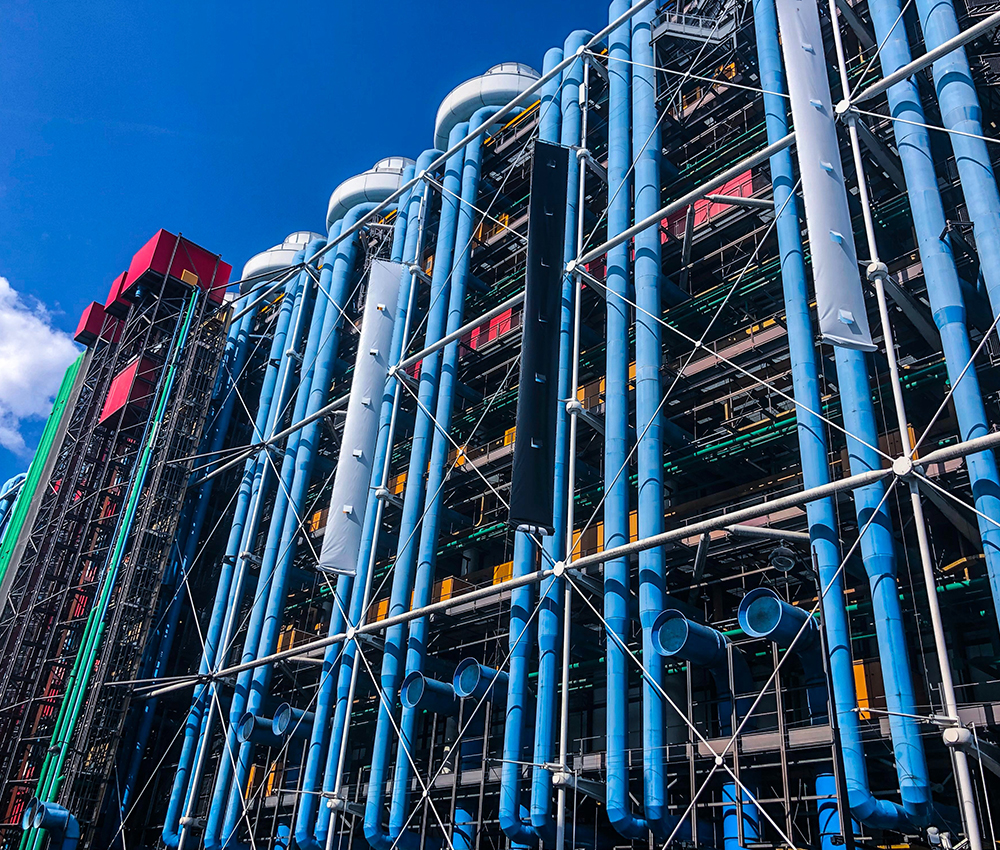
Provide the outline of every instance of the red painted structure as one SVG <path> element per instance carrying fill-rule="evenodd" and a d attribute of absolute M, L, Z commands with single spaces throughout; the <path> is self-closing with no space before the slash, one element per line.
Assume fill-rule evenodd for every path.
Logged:
<path fill-rule="evenodd" d="M 149 406 L 155 381 L 156 364 L 150 359 L 143 357 L 134 360 L 127 366 L 112 380 L 99 420 L 100 424 L 127 411 L 143 411 Z"/>
<path fill-rule="evenodd" d="M 134 300 L 139 288 L 163 285 L 167 281 L 189 285 L 197 285 L 206 292 L 213 303 L 222 304 L 233 267 L 213 254 L 181 236 L 177 236 L 161 229 L 135 254 L 130 265 L 124 295 Z"/>

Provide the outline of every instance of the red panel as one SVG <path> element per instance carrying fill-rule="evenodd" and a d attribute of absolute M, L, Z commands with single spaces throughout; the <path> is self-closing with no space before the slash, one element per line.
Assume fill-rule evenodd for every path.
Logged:
<path fill-rule="evenodd" d="M 105 303 L 105 312 L 118 318 L 124 317 L 128 312 L 131 306 L 131 302 L 122 295 L 126 287 L 127 278 L 128 272 L 123 272 L 113 281 L 109 294 Z"/>
<path fill-rule="evenodd" d="M 127 409 L 135 411 L 146 409 L 150 405 L 156 366 L 147 357 L 135 360 L 127 366 L 112 380 L 99 421 L 101 423 L 121 413 Z"/>
<path fill-rule="evenodd" d="M 698 228 L 710 222 L 716 217 L 733 211 L 733 205 L 715 202 L 702 198 L 694 203 L 694 227 Z M 710 194 L 714 194 L 741 197 L 751 197 L 753 193 L 753 178 L 752 169 L 747 171 L 729 181 Z M 677 239 L 683 239 L 686 222 L 687 210 L 682 210 L 662 221 L 662 225 Z M 661 243 L 668 239 L 666 233 L 661 233 Z"/>
<path fill-rule="evenodd" d="M 78 342 L 89 347 L 101 334 L 105 318 L 104 306 L 98 302 L 93 302 L 83 310 L 74 338 Z"/>
<path fill-rule="evenodd" d="M 232 270 L 230 265 L 221 261 L 218 257 L 190 241 L 161 229 L 133 256 L 128 275 L 130 293 L 142 283 L 148 286 L 161 284 L 165 277 L 187 284 L 197 284 L 208 293 L 210 300 L 217 304 L 221 304 Z"/>

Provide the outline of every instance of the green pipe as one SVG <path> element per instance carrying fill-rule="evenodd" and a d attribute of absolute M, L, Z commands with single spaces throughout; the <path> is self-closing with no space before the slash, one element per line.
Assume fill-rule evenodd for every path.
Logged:
<path fill-rule="evenodd" d="M 179 356 L 186 342 L 198 300 L 198 289 L 193 289 L 180 333 L 174 345 L 170 362 L 130 490 L 122 520 L 117 532 L 115 542 L 96 605 L 91 609 L 80 647 L 71 672 L 47 755 L 41 770 L 35 796 L 46 802 L 52 801 L 62 782 L 62 770 L 84 699 L 98 648 L 106 626 L 105 615 L 132 526 L 151 457 L 167 407 L 176 375 Z M 28 830 L 22 837 L 21 848 L 38 848 L 42 840 L 42 830 Z"/>
<path fill-rule="evenodd" d="M 11 517 L 0 541 L 0 589 L 4 587 L 6 575 L 11 563 L 22 530 L 26 522 L 50 454 L 59 447 L 54 445 L 56 438 L 69 414 L 67 409 L 77 378 L 86 355 L 80 355 L 66 371 L 41 437 L 39 444 L 29 468 L 26 479 L 11 511 Z M 0 590 L 0 603 L 5 593 Z"/>

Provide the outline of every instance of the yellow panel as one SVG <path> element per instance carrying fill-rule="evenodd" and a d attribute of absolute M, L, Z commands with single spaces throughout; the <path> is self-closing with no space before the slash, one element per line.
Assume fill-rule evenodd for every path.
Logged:
<path fill-rule="evenodd" d="M 632 511 L 629 515 L 629 528 L 630 542 L 638 541 L 638 522 L 637 511 Z"/>
<path fill-rule="evenodd" d="M 503 446 L 513 445 L 515 441 L 516 430 L 516 426 L 507 429 L 504 433 L 504 439 Z"/>
<path fill-rule="evenodd" d="M 182 271 L 180 276 L 182 281 L 193 286 L 198 285 L 199 281 L 198 275 L 186 269 Z"/>
<path fill-rule="evenodd" d="M 859 713 L 859 717 L 866 720 L 871 718 L 871 712 L 863 710 L 871 706 L 870 705 L 864 661 L 858 661 L 853 664 L 854 675 L 859 708 L 862 709 Z"/>
<path fill-rule="evenodd" d="M 512 560 L 504 563 L 494 566 L 493 571 L 493 584 L 497 584 L 512 578 L 513 566 Z"/>

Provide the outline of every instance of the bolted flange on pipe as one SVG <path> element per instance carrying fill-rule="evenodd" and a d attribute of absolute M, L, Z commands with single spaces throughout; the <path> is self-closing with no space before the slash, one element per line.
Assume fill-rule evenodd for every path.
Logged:
<path fill-rule="evenodd" d="M 444 715 L 457 715 L 459 701 L 454 689 L 450 683 L 438 681 L 425 676 L 419 671 L 413 671 L 405 678 L 401 687 L 400 695 L 403 706 L 409 709 L 425 710 Z"/>
<path fill-rule="evenodd" d="M 455 693 L 461 700 L 470 698 L 480 700 L 485 697 L 495 702 L 503 702 L 506 698 L 508 679 L 507 674 L 481 664 L 475 658 L 466 658 L 459 663 L 455 670 L 452 685 Z"/>

